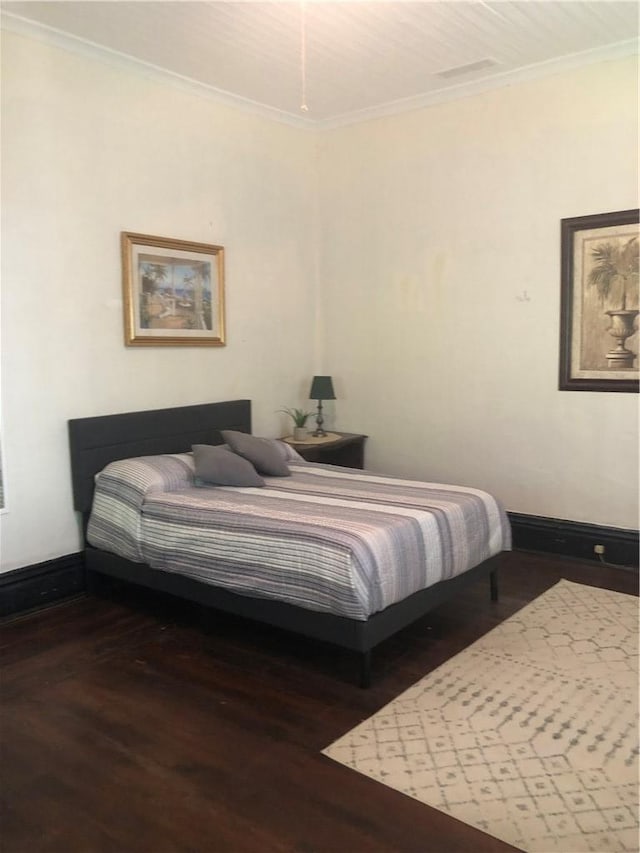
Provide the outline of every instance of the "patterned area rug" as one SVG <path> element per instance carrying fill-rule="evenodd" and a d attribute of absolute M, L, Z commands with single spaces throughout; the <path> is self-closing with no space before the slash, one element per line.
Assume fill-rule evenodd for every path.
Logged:
<path fill-rule="evenodd" d="M 531 853 L 638 851 L 638 598 L 563 580 L 461 653 L 422 679 L 384 708 L 323 751 L 329 757 L 502 840 Z"/>

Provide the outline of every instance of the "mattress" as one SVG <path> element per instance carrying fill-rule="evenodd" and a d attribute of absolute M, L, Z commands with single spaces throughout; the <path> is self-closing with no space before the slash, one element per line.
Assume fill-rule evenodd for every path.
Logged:
<path fill-rule="evenodd" d="M 461 486 L 420 482 L 365 471 L 300 461 L 289 462 L 291 477 L 264 477 L 264 488 L 197 486 L 191 453 L 123 460 L 109 464 L 98 476 L 87 538 L 91 545 L 163 571 L 174 572 L 248 596 L 280 600 L 307 609 L 362 620 L 424 588 L 467 571 L 492 556 L 511 547 L 511 533 L 506 513 L 498 500 L 487 492 Z"/>

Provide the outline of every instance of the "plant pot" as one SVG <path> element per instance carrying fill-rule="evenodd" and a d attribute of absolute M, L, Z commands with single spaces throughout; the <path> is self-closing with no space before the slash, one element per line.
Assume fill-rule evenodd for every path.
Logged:
<path fill-rule="evenodd" d="M 305 442 L 308 436 L 308 431 L 307 427 L 295 427 L 293 431 L 293 436 L 294 440 L 298 442 Z"/>

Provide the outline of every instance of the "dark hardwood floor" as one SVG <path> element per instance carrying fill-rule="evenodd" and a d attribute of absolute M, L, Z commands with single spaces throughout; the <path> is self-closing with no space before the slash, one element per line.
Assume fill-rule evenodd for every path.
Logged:
<path fill-rule="evenodd" d="M 509 846 L 323 757 L 320 750 L 562 578 L 636 594 L 638 574 L 594 564 L 517 552 L 503 557 L 499 602 L 491 604 L 487 584 L 481 583 L 380 646 L 374 655 L 372 688 L 363 691 L 355 685 L 356 663 L 347 652 L 132 588 L 113 590 L 105 597 L 85 597 L 6 621 L 2 626 L 2 684 L 1 763 L 3 807 L 0 848 L 3 852 L 170 853 L 310 851 L 413 851 L 441 853 L 514 850 Z"/>

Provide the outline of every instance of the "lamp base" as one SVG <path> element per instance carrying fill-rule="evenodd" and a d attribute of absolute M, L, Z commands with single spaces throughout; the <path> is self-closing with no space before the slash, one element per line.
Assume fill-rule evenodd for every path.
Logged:
<path fill-rule="evenodd" d="M 326 432 L 323 428 L 324 421 L 322 411 L 322 401 L 318 399 L 318 409 L 316 417 L 316 430 L 311 434 L 315 437 L 322 437 L 326 436 Z"/>

